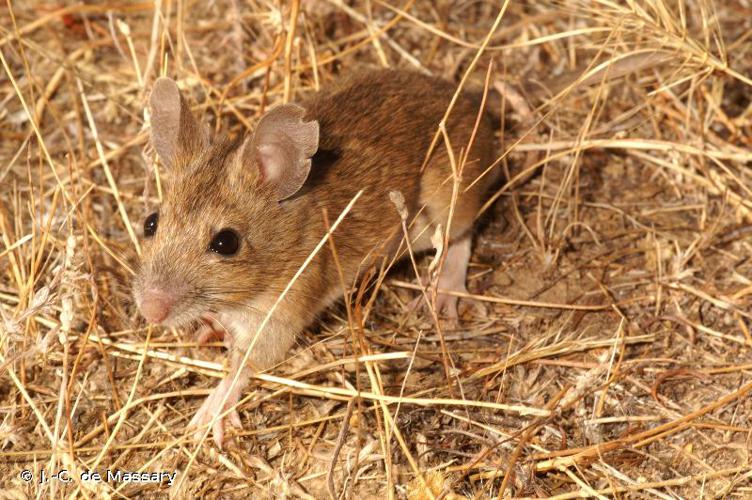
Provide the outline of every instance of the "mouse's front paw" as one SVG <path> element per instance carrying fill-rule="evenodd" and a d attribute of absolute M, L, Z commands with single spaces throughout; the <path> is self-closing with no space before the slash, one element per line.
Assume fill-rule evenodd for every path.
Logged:
<path fill-rule="evenodd" d="M 222 330 L 218 330 L 209 325 L 202 325 L 196 332 L 196 342 L 200 345 L 207 344 L 216 341 L 224 341 L 225 337 L 225 332 Z"/>
<path fill-rule="evenodd" d="M 215 442 L 220 449 L 224 441 L 225 425 L 228 421 L 231 427 L 238 429 L 242 428 L 240 417 L 236 409 L 240 393 L 240 383 L 236 384 L 236 388 L 231 388 L 233 377 L 227 377 L 220 383 L 206 399 L 189 424 L 189 428 L 193 428 L 199 437 L 203 435 L 206 426 L 212 423 L 212 431 Z"/>
<path fill-rule="evenodd" d="M 202 324 L 195 334 L 196 340 L 199 345 L 203 345 L 212 342 L 217 341 L 224 342 L 225 346 L 229 349 L 230 343 L 232 338 L 229 333 L 216 318 L 209 314 L 206 314 L 201 317 Z"/>

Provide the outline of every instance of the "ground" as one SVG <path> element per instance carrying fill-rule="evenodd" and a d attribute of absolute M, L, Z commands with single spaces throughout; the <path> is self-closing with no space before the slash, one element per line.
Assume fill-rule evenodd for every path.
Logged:
<path fill-rule="evenodd" d="M 618 498 L 752 497 L 750 336 L 752 166 L 752 7 L 746 2 L 679 1 L 502 3 L 416 0 L 403 3 L 311 1 L 283 3 L 249 0 L 69 4 L 14 2 L 0 14 L 0 238 L 0 481 L 3 499 L 39 496 L 160 496 L 357 498 L 614 497 Z M 144 109 L 150 86 L 161 70 L 178 79 L 192 105 L 214 129 L 235 134 L 255 123 L 262 108 L 301 96 L 361 65 L 408 67 L 483 89 L 485 78 L 504 98 L 498 157 L 507 177 L 488 196 L 488 208 L 479 216 L 463 312 L 458 325 L 436 324 L 425 310 L 411 308 L 417 281 L 410 265 L 399 265 L 377 285 L 371 280 L 309 327 L 286 362 L 256 379 L 238 407 L 244 427 L 223 450 L 184 431 L 187 424 L 222 372 L 226 355 L 220 344 L 199 348 L 188 331 L 146 328 L 130 293 L 138 226 L 161 195 L 162 185 L 148 140 Z M 639 51 L 658 51 L 664 57 L 613 80 L 606 75 L 552 97 L 537 86 L 573 69 L 580 73 Z M 106 480 L 106 470 L 177 473 L 173 483 L 129 483 Z M 39 479 L 66 469 L 72 482 Z M 80 480 L 87 470 L 102 473 L 103 481 Z M 417 260 L 425 270 L 429 254 Z"/>

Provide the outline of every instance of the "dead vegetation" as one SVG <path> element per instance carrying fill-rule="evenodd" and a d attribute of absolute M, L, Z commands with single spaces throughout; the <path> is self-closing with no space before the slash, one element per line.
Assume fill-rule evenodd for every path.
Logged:
<path fill-rule="evenodd" d="M 713 3 L 709 0 L 503 2 L 302 0 L 283 4 L 264 0 L 54 3 L 12 1 L 0 15 L 0 270 L 0 497 L 77 496 L 343 497 L 348 498 L 575 497 L 743 498 L 752 496 L 750 336 L 752 166 L 752 5 L 746 0 Z M 505 93 L 499 164 L 512 180 L 498 188 L 483 215 L 474 248 L 469 286 L 474 299 L 458 329 L 439 329 L 429 315 L 410 310 L 417 280 L 407 264 L 376 285 L 369 281 L 307 331 L 286 363 L 261 376 L 239 406 L 245 429 L 223 453 L 185 433 L 185 426 L 222 371 L 223 350 L 197 347 L 188 332 L 145 328 L 129 292 L 140 220 L 160 198 L 163 184 L 147 141 L 144 106 L 150 83 L 163 72 L 178 79 L 195 108 L 218 131 L 237 133 L 252 125 L 265 107 L 307 93 L 361 64 L 410 67 L 478 87 L 489 73 L 491 87 L 516 89 Z M 643 51 L 660 51 L 662 61 L 618 80 L 546 94 L 535 84 L 575 68 L 594 68 Z M 81 472 L 110 470 L 178 472 L 173 486 L 79 480 Z M 42 469 L 48 475 L 65 468 L 73 482 L 37 482 Z"/>

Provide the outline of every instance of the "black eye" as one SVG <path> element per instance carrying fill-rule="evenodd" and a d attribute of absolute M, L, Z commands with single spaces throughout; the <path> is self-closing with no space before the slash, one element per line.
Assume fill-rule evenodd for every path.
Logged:
<path fill-rule="evenodd" d="M 155 212 L 147 217 L 144 223 L 144 236 L 149 237 L 153 236 L 156 232 L 158 225 L 158 220 L 159 218 L 158 213 Z"/>
<path fill-rule="evenodd" d="M 234 254 L 239 250 L 240 241 L 236 232 L 230 229 L 223 229 L 215 235 L 210 244 L 209 249 L 214 252 L 222 255 L 229 256 Z"/>

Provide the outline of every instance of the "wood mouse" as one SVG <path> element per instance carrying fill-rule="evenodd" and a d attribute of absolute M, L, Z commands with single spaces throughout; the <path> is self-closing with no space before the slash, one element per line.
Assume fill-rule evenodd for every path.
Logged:
<path fill-rule="evenodd" d="M 466 190 L 495 159 L 493 119 L 481 109 L 481 93 L 461 92 L 445 126 L 454 156 L 466 155 L 451 223 L 447 224 L 453 189 L 452 170 L 445 142 L 440 139 L 424 168 L 427 150 L 457 88 L 454 83 L 406 70 L 368 70 L 346 78 L 296 104 L 274 106 L 261 117 L 253 131 L 236 139 L 210 136 L 194 118 L 174 81 L 163 77 L 155 82 L 149 99 L 152 143 L 170 178 L 161 207 L 144 221 L 143 256 L 134 284 L 134 299 L 147 322 L 180 327 L 203 320 L 221 325 L 230 354 L 230 373 L 203 403 L 190 425 L 198 428 L 213 422 L 213 437 L 221 448 L 226 423 L 240 428 L 240 419 L 235 407 L 254 370 L 262 371 L 281 361 L 299 333 L 343 294 L 342 282 L 331 251 L 321 250 L 282 300 L 256 340 L 246 366 L 241 366 L 245 353 L 269 309 L 328 229 L 322 212 L 334 220 L 361 189 L 362 194 L 332 236 L 346 286 L 351 286 L 368 266 L 393 257 L 403 237 L 400 215 L 390 201 L 389 192 L 401 191 L 412 223 L 409 237 L 415 253 L 433 248 L 429 240 L 437 225 L 450 228 L 449 243 L 438 284 L 442 290 L 464 291 L 471 246 L 473 222 L 494 175 L 486 175 Z M 438 295 L 437 306 L 450 318 L 457 318 L 457 296 Z"/>

